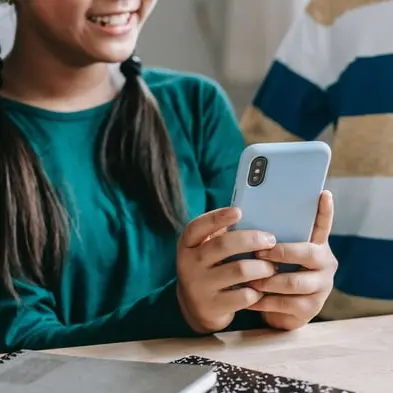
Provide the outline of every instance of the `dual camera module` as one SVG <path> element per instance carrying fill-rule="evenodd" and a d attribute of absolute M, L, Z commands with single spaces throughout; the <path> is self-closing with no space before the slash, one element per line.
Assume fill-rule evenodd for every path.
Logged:
<path fill-rule="evenodd" d="M 257 157 L 252 161 L 249 172 L 248 179 L 248 184 L 253 187 L 255 187 L 263 183 L 265 176 L 267 165 L 267 159 L 264 157 Z"/>

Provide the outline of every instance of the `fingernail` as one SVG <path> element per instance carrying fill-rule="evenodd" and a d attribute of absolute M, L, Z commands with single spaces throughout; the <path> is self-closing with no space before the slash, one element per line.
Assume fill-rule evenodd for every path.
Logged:
<path fill-rule="evenodd" d="M 234 213 L 233 214 L 233 209 L 229 208 L 225 208 L 220 210 L 217 212 L 217 217 L 219 217 L 221 219 L 227 219 L 232 217 Z"/>
<path fill-rule="evenodd" d="M 271 234 L 267 234 L 266 237 L 266 239 L 269 244 L 274 246 L 276 244 L 276 240 L 275 236 Z"/>
<path fill-rule="evenodd" d="M 235 208 L 229 208 L 223 212 L 223 214 L 225 217 L 226 218 L 236 218 L 238 217 L 240 212 L 239 209 Z"/>

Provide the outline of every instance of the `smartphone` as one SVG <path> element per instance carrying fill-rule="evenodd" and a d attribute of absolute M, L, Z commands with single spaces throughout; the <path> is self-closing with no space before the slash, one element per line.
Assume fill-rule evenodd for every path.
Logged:
<path fill-rule="evenodd" d="M 318 141 L 309 142 L 267 143 L 250 145 L 244 151 L 240 159 L 232 200 L 232 206 L 240 208 L 242 212 L 242 218 L 231 230 L 247 229 L 260 230 L 272 233 L 276 236 L 277 242 L 306 242 L 310 241 L 318 209 L 319 201 L 326 179 L 331 159 L 331 150 L 328 144 Z M 298 271 L 298 265 L 280 264 L 279 271 Z"/>

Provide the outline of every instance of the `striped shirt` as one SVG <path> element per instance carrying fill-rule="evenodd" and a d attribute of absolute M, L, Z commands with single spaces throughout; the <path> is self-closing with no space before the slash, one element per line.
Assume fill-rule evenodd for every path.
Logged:
<path fill-rule="evenodd" d="M 247 143 L 284 141 L 311 140 L 323 137 L 330 130 L 333 154 L 327 187 L 333 192 L 335 199 L 335 220 L 330 241 L 332 249 L 339 261 L 339 267 L 335 280 L 335 287 L 321 314 L 322 319 L 340 319 L 393 313 L 393 21 L 393 0 L 312 0 L 285 38 L 267 75 L 259 88 L 252 105 L 241 120 Z"/>

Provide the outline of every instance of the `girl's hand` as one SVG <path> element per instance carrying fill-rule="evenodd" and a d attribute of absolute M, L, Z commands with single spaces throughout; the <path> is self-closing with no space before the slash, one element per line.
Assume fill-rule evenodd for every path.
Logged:
<path fill-rule="evenodd" d="M 177 263 L 178 273 L 178 280 L 177 295 L 182 312 L 187 322 L 196 332 L 205 333 L 219 331 L 227 327 L 232 321 L 236 312 L 256 304 L 262 297 L 262 292 L 248 287 L 243 287 L 236 289 L 229 289 L 236 285 L 267 278 L 275 275 L 275 268 L 273 263 L 258 259 L 244 260 L 227 263 L 221 263 L 227 258 L 235 255 L 263 250 L 270 250 L 276 243 L 274 236 L 258 231 L 239 231 L 227 232 L 226 229 L 237 222 L 241 218 L 240 210 L 233 208 L 227 208 L 214 211 L 201 216 L 188 225 L 179 242 Z"/>
<path fill-rule="evenodd" d="M 273 262 L 279 262 L 302 265 L 302 269 L 294 273 L 280 273 L 269 278 L 252 282 L 251 287 L 261 293 L 268 293 L 255 304 L 248 308 L 262 312 L 263 317 L 270 326 L 281 329 L 290 330 L 298 328 L 306 324 L 319 314 L 333 287 L 333 280 L 338 264 L 329 246 L 328 241 L 333 219 L 333 200 L 330 192 L 324 192 L 321 197 L 318 214 L 310 243 L 286 244 L 278 244 L 270 250 L 258 252 L 256 256 L 263 260 Z"/>

